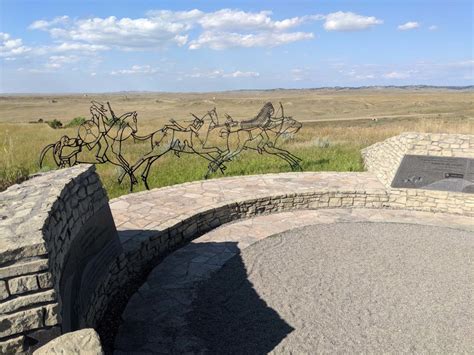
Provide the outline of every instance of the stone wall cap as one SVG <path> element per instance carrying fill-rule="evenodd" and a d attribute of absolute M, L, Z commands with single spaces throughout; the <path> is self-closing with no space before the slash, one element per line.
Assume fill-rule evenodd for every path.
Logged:
<path fill-rule="evenodd" d="M 88 174 L 95 171 L 95 166 L 90 164 L 80 164 L 70 168 L 39 173 L 32 175 L 30 179 L 18 184 L 12 185 L 6 190 L 0 193 L 0 264 L 31 257 L 45 255 L 47 251 L 44 243 L 42 231 L 48 221 L 51 208 L 59 197 L 68 183 L 82 174 Z"/>
<path fill-rule="evenodd" d="M 56 338 L 33 352 L 34 355 L 71 354 L 80 354 L 95 355 L 104 354 L 100 341 L 99 336 L 95 330 L 91 328 L 88 328 L 64 334 Z"/>

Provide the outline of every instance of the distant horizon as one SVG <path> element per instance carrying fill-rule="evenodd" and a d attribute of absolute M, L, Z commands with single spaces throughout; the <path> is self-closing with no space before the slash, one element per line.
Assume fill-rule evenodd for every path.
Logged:
<path fill-rule="evenodd" d="M 342 0 L 315 2 L 307 0 L 289 3 L 279 0 L 258 2 L 227 0 L 219 2 L 204 2 L 163 0 L 157 4 L 148 1 L 106 0 L 87 2 L 76 0 L 2 0 L 0 20 L 0 93 L 51 93 L 139 91 L 166 92 L 216 92 L 242 89 L 255 90 L 283 87 L 290 89 L 326 87 L 396 86 L 419 85 L 469 86 L 474 84 L 473 34 L 473 5 L 471 0 L 453 0 L 448 3 L 440 0 L 391 0 L 383 1 L 369 0 L 362 2 Z"/>
<path fill-rule="evenodd" d="M 411 85 L 375 85 L 353 86 L 329 86 L 313 87 L 291 88 L 279 88 L 279 87 L 263 89 L 234 89 L 224 90 L 202 91 L 168 91 L 146 90 L 127 90 L 111 91 L 95 92 L 89 91 L 53 92 L 0 92 L 0 95 L 54 95 L 95 94 L 138 94 L 142 93 L 171 94 L 195 94 L 218 93 L 222 93 L 243 92 L 247 91 L 254 92 L 277 91 L 288 91 L 311 90 L 342 90 L 346 89 L 350 90 L 379 89 L 434 89 L 457 90 L 474 90 L 474 85 L 434 85 L 415 84 Z"/>

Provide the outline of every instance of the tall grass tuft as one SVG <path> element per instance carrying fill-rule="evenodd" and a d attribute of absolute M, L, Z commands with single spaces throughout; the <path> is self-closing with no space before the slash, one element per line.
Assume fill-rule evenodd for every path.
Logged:
<path fill-rule="evenodd" d="M 3 164 L 0 165 L 0 191 L 2 191 L 14 184 L 19 183 L 27 179 L 30 173 L 30 170 L 15 159 L 13 152 L 13 138 L 7 135 L 3 138 L 2 143 L 1 150 L 5 159 Z"/>
<path fill-rule="evenodd" d="M 354 121 L 304 124 L 300 132 L 293 136 L 281 137 L 279 144 L 301 158 L 303 171 L 364 171 L 360 153 L 361 149 L 374 143 L 407 131 L 459 133 L 474 134 L 474 120 L 460 117 L 456 119 L 410 119 L 404 120 L 380 119 L 376 122 L 368 121 Z M 0 124 L 0 188 L 3 189 L 10 185 L 21 181 L 39 170 L 38 159 L 41 150 L 45 145 L 55 142 L 62 136 L 77 137 L 77 125 L 82 119 L 78 117 L 62 129 L 54 130 L 45 125 L 31 124 Z M 148 180 L 150 187 L 154 188 L 202 179 L 207 171 L 207 161 L 194 155 L 168 153 L 156 161 L 152 166 Z M 244 150 L 241 155 L 227 164 L 226 176 L 284 172 L 291 171 L 289 165 L 277 157 L 251 150 Z M 129 182 L 126 178 L 121 185 L 116 181 L 122 170 L 111 164 L 97 165 L 97 171 L 111 199 L 129 192 Z M 134 143 L 130 139 L 122 149 L 127 160 L 132 164 L 150 149 L 147 143 Z M 140 126 L 140 132 L 148 133 L 161 127 L 159 123 L 149 122 Z M 44 171 L 55 168 L 52 157 L 46 156 Z M 144 166 L 135 172 L 140 183 L 134 191 L 140 191 L 145 189 L 140 179 Z M 222 177 L 221 173 L 214 173 L 211 178 Z M 92 160 L 95 152 L 90 152 Z"/>

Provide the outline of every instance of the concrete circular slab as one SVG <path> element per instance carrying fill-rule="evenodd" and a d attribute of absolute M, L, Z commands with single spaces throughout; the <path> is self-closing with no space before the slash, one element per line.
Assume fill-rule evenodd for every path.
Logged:
<path fill-rule="evenodd" d="M 468 335 L 473 332 L 472 261 L 474 253 L 474 226 L 468 217 L 410 211 L 358 209 L 326 209 L 289 212 L 257 217 L 222 226 L 197 239 L 169 256 L 150 273 L 146 282 L 130 300 L 122 316 L 123 322 L 115 342 L 116 353 L 131 352 L 177 353 L 188 352 L 231 353 L 356 351 L 361 352 L 401 351 L 472 352 L 474 345 Z"/>
<path fill-rule="evenodd" d="M 391 352 L 468 353 L 473 350 L 472 330 L 473 304 L 468 300 L 473 293 L 471 258 L 474 244 L 473 233 L 445 228 L 405 224 L 375 223 L 341 223 L 339 224 L 313 225 L 288 231 L 265 239 L 245 249 L 226 263 L 222 269 L 200 285 L 187 318 L 191 332 L 202 341 L 195 350 L 205 349 L 213 354 L 260 353 L 382 353 Z"/>

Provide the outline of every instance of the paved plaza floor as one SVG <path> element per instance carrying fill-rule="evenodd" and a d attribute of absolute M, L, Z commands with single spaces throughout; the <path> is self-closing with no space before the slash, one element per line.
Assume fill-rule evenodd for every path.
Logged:
<path fill-rule="evenodd" d="M 474 310 L 473 293 L 474 226 L 470 218 L 437 213 L 379 209 L 324 209 L 286 212 L 247 219 L 224 225 L 200 237 L 168 256 L 151 272 L 146 281 L 130 300 L 122 316 L 123 321 L 115 342 L 115 353 L 269 353 L 362 352 L 473 352 Z"/>

